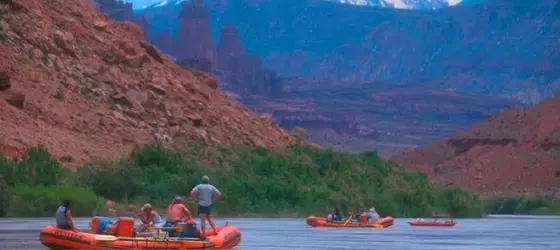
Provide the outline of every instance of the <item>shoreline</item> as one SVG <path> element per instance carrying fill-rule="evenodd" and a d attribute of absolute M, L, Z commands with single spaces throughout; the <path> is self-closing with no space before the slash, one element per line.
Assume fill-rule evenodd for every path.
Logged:
<path fill-rule="evenodd" d="M 308 216 L 282 215 L 269 215 L 269 216 L 262 214 L 233 215 L 232 215 L 216 214 L 213 218 L 220 219 L 224 218 L 231 219 L 296 219 L 306 219 Z M 507 217 L 560 217 L 560 215 L 556 214 L 491 214 L 487 214 L 479 218 L 459 217 L 453 218 L 453 220 L 474 219 L 487 219 Z M 83 216 L 73 217 L 76 219 L 88 219 L 92 218 L 96 216 L 113 218 L 124 217 L 134 217 L 130 213 L 116 215 L 103 215 L 87 216 Z M 24 217 L 11 216 L 7 217 L 0 217 L 0 219 L 12 219 L 19 218 L 40 219 L 53 218 L 53 216 L 44 216 Z M 398 219 L 417 219 L 410 217 L 392 217 Z M 422 219 L 435 219 L 432 217 L 426 217 Z M 450 218 L 438 218 L 438 220 L 444 220 Z M 198 218 L 198 216 L 194 214 L 193 218 Z"/>

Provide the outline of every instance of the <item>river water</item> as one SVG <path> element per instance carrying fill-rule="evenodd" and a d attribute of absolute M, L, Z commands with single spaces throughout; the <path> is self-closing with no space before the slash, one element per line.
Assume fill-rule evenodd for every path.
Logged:
<path fill-rule="evenodd" d="M 411 227 L 405 222 L 409 219 L 396 219 L 393 226 L 385 229 L 313 228 L 307 225 L 304 218 L 296 219 L 242 218 L 228 219 L 230 223 L 239 227 L 242 233 L 242 241 L 235 249 L 314 249 L 408 249 L 420 250 L 451 249 L 464 250 L 487 249 L 498 250 L 517 249 L 521 250 L 542 249 L 560 249 L 560 217 L 548 216 L 500 216 L 496 215 L 481 219 L 459 219 L 457 226 L 449 228 Z M 0 220 L 0 249 L 46 249 L 39 241 L 39 232 L 41 228 L 55 222 L 50 218 L 9 218 Z M 76 224 L 79 229 L 87 230 L 90 218 L 76 218 Z M 226 219 L 218 219 L 218 224 L 224 223 Z"/>

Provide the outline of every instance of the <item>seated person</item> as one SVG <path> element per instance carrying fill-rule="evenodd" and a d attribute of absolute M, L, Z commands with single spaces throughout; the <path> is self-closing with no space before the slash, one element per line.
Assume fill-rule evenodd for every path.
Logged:
<path fill-rule="evenodd" d="M 359 222 L 364 224 L 368 222 L 368 214 L 362 211 L 359 216 Z"/>
<path fill-rule="evenodd" d="M 353 214 L 352 217 L 351 221 L 354 222 L 359 222 L 359 218 L 360 214 L 358 212 L 357 214 Z"/>
<path fill-rule="evenodd" d="M 340 213 L 338 209 L 335 209 L 335 211 L 333 215 L 333 221 L 340 221 L 343 219 L 340 217 Z"/>
<path fill-rule="evenodd" d="M 327 219 L 328 222 L 339 221 L 341 220 L 341 218 L 338 214 L 338 210 L 334 210 L 336 211 L 332 211 L 328 214 Z"/>
<path fill-rule="evenodd" d="M 149 203 L 147 203 L 142 207 L 142 211 L 139 215 L 142 222 L 142 224 L 137 230 L 138 233 L 146 231 L 149 227 L 160 226 L 161 226 L 162 220 L 158 213 L 157 213 Z"/>
<path fill-rule="evenodd" d="M 380 216 L 376 211 L 374 207 L 371 207 L 369 210 L 368 215 L 367 213 L 368 221 L 374 222 L 378 220 L 379 220 Z"/>
<path fill-rule="evenodd" d="M 185 221 L 192 221 L 192 214 L 184 204 L 182 204 L 182 198 L 179 196 L 177 196 L 172 203 L 168 206 L 167 211 L 167 221 L 163 227 L 173 227 L 179 223 Z M 169 230 L 169 237 L 178 237 L 176 230 Z"/>
<path fill-rule="evenodd" d="M 334 213 L 332 212 L 330 212 L 327 217 L 327 221 L 329 222 L 333 222 Z"/>
<path fill-rule="evenodd" d="M 359 212 L 355 214 L 354 215 L 353 220 L 352 218 L 352 222 L 361 222 L 361 217 L 364 212 L 364 210 L 363 209 L 359 209 Z"/>
<path fill-rule="evenodd" d="M 58 228 L 66 229 L 75 231 L 79 231 L 79 230 L 75 228 L 72 216 L 70 209 L 70 201 L 68 200 L 64 200 L 62 205 L 59 206 L 56 212 L 56 224 Z"/>

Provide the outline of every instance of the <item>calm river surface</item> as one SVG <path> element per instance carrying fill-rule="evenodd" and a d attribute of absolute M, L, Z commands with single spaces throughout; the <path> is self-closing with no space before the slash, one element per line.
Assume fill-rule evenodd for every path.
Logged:
<path fill-rule="evenodd" d="M 307 226 L 304 218 L 298 219 L 239 218 L 229 219 L 229 222 L 239 227 L 242 233 L 242 240 L 236 249 L 328 249 L 412 249 L 416 250 L 453 249 L 467 250 L 482 249 L 502 250 L 511 249 L 529 250 L 534 249 L 560 249 L 560 217 L 546 216 L 504 216 L 495 215 L 482 219 L 460 219 L 455 227 L 447 228 L 411 227 L 405 222 L 409 219 L 397 219 L 392 227 L 385 229 L 358 229 L 314 228 Z M 0 249 L 45 249 L 39 241 L 39 232 L 41 228 L 55 222 L 50 218 L 9 218 L 0 220 Z M 87 230 L 90 218 L 76 218 L 78 228 Z M 224 223 L 226 219 L 219 219 L 218 224 Z"/>

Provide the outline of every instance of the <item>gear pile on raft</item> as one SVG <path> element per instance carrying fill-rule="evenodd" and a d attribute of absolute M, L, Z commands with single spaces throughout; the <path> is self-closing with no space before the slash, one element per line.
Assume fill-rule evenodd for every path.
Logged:
<path fill-rule="evenodd" d="M 183 203 L 183 199 L 178 195 L 167 208 L 165 222 L 149 203 L 144 204 L 141 212 L 137 214 L 141 221 L 140 225 L 135 228 L 135 218 L 129 217 L 121 217 L 115 222 L 105 217 L 95 217 L 91 220 L 89 232 L 80 231 L 75 227 L 70 208 L 71 201 L 65 200 L 56 212 L 56 226 L 48 226 L 42 229 L 40 235 L 40 242 L 48 248 L 57 249 L 179 249 L 227 249 L 238 245 L 241 239 L 241 234 L 238 228 L 228 223 L 220 226 L 215 226 L 211 211 L 212 206 L 222 195 L 218 189 L 210 184 L 210 179 L 203 175 L 201 183 L 190 192 L 190 198 L 198 204 L 197 211 L 201 224 L 200 231 L 192 217 L 191 213 Z M 206 229 L 206 220 L 210 225 L 211 229 Z"/>

